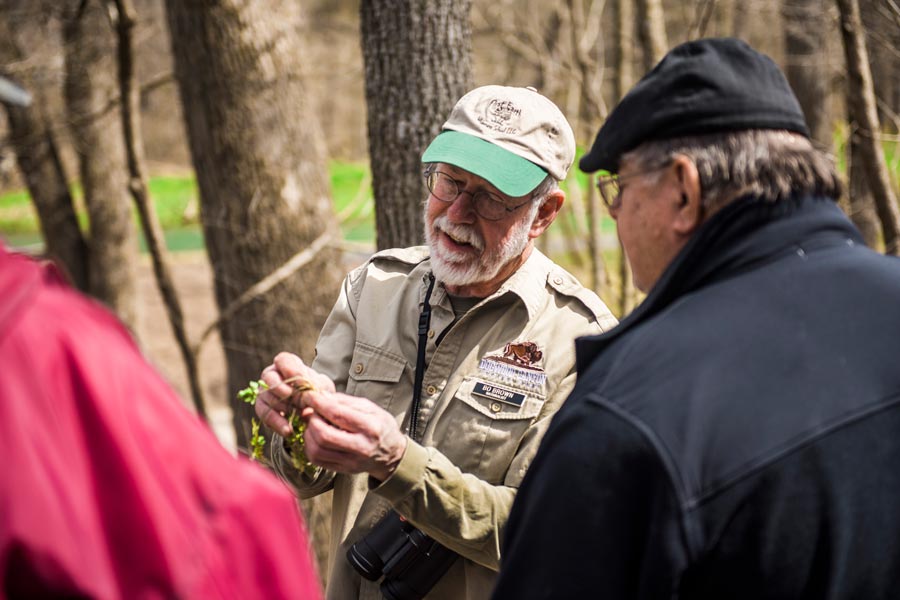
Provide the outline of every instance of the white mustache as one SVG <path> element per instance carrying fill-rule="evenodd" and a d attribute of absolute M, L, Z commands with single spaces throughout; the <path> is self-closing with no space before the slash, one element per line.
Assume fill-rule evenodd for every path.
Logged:
<path fill-rule="evenodd" d="M 443 232 L 458 241 L 470 244 L 479 251 L 483 251 L 484 247 L 484 242 L 480 235 L 472 228 L 465 225 L 455 224 L 450 222 L 446 215 L 441 215 L 433 220 L 433 227 L 438 230 Z"/>

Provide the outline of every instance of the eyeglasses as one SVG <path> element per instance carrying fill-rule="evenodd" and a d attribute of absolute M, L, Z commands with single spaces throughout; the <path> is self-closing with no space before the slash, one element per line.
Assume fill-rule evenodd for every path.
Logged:
<path fill-rule="evenodd" d="M 600 193 L 602 199 L 607 208 L 617 208 L 619 204 L 621 191 L 621 181 L 645 175 L 668 168 L 669 163 L 652 168 L 638 172 L 629 174 L 623 177 L 617 174 L 605 173 L 597 177 L 597 187 Z"/>
<path fill-rule="evenodd" d="M 473 207 L 476 214 L 487 221 L 497 221 L 524 205 L 532 201 L 532 197 L 517 205 L 510 206 L 494 193 L 483 190 L 471 194 Z M 451 203 L 463 192 L 458 181 L 447 174 L 436 170 L 425 173 L 425 183 L 428 190 L 434 197 L 443 202 Z"/>

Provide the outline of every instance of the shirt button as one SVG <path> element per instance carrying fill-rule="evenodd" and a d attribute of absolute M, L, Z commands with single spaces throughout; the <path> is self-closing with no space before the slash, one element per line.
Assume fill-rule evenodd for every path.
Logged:
<path fill-rule="evenodd" d="M 501 411 L 502 407 L 500 403 L 498 402 L 493 402 L 490 406 L 491 411 L 497 413 Z"/>
<path fill-rule="evenodd" d="M 563 282 L 562 278 L 558 276 L 556 277 L 554 277 L 553 282 L 557 285 L 561 285 Z"/>
<path fill-rule="evenodd" d="M 427 394 L 430 395 L 434 395 L 437 391 L 436 387 L 432 385 L 429 385 L 426 389 Z"/>
<path fill-rule="evenodd" d="M 364 371 L 364 367 L 362 363 L 357 363 L 354 368 L 354 370 L 356 374 L 360 374 Z"/>
<path fill-rule="evenodd" d="M 434 330 L 429 330 L 427 335 L 428 335 L 429 338 L 433 338 L 435 334 Z"/>

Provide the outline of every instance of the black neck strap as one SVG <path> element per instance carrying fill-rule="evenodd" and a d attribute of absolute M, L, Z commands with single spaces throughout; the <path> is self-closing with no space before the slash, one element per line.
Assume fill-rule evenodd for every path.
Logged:
<path fill-rule="evenodd" d="M 435 282 L 434 274 L 428 273 L 429 282 L 418 324 L 418 348 L 412 405 L 410 411 L 410 417 L 408 429 L 408 436 L 415 441 L 417 432 L 417 424 L 422 385 L 424 376 L 427 336 L 430 324 L 431 312 L 430 299 Z"/>

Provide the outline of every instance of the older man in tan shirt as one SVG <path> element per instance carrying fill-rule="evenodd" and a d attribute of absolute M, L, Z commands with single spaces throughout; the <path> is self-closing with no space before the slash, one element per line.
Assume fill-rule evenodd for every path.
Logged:
<path fill-rule="evenodd" d="M 257 404 L 257 415 L 283 437 L 292 431 L 283 413 L 298 405 L 306 422 L 305 452 L 316 468 L 306 473 L 293 468 L 282 443 L 274 443 L 273 458 L 279 470 L 303 498 L 334 490 L 332 542 L 327 592 L 328 598 L 426 598 L 456 600 L 489 596 L 500 560 L 502 532 L 518 486 L 552 417 L 575 384 L 574 337 L 603 332 L 617 323 L 600 299 L 534 247 L 534 241 L 555 219 L 566 197 L 558 186 L 574 160 L 574 136 L 558 107 L 532 89 L 485 85 L 460 99 L 440 133 L 423 154 L 428 199 L 425 204 L 426 246 L 380 252 L 348 276 L 317 344 L 317 357 L 310 368 L 292 354 L 280 354 L 262 375 L 269 387 Z M 317 390 L 299 392 L 285 381 L 296 376 L 313 384 Z"/>

